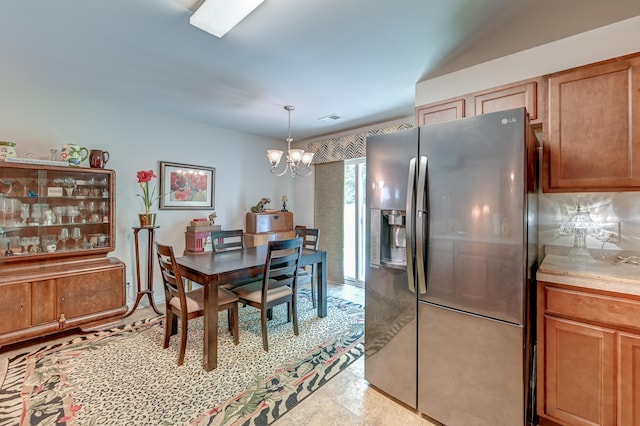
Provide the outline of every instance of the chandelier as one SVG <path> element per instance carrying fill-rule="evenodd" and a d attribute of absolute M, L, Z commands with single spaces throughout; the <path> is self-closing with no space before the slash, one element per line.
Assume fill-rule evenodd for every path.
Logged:
<path fill-rule="evenodd" d="M 310 152 L 305 152 L 301 149 L 291 149 L 291 142 L 293 142 L 291 135 L 291 112 L 295 106 L 287 105 L 283 108 L 288 111 L 288 136 L 286 140 L 288 147 L 288 154 L 285 162 L 281 163 L 281 159 L 284 153 L 282 150 L 267 150 L 267 156 L 271 166 L 271 172 L 277 176 L 283 176 L 288 170 L 291 177 L 300 176 L 309 176 L 313 172 L 310 166 L 313 158 L 314 153 Z"/>

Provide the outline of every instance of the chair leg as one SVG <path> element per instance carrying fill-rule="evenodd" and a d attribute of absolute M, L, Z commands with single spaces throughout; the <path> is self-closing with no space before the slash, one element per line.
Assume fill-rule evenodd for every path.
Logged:
<path fill-rule="evenodd" d="M 168 348 L 172 330 L 172 324 L 174 320 L 174 317 L 172 312 L 170 308 L 166 306 L 165 325 L 165 334 L 164 338 L 163 347 L 164 349 Z"/>
<path fill-rule="evenodd" d="M 296 297 L 298 297 L 294 294 L 292 298 L 291 304 L 291 308 L 293 316 L 293 321 L 294 335 L 298 336 L 298 329 L 297 312 L 297 308 Z"/>
<path fill-rule="evenodd" d="M 263 349 L 268 352 L 268 348 L 267 327 L 267 318 L 266 311 L 263 306 L 261 310 L 261 325 L 262 331 Z"/>
<path fill-rule="evenodd" d="M 232 334 L 234 338 L 234 344 L 237 345 L 239 344 L 239 327 L 238 306 L 236 302 L 230 310 L 228 310 L 228 315 L 232 318 L 231 321 L 230 330 L 233 330 Z"/>
<path fill-rule="evenodd" d="M 291 302 L 287 302 L 287 322 L 291 322 Z"/>
<path fill-rule="evenodd" d="M 316 288 L 317 284 L 316 273 L 316 265 L 313 265 L 310 284 L 311 286 L 311 290 L 312 304 L 313 308 L 317 308 L 316 301 Z"/>
<path fill-rule="evenodd" d="M 182 365 L 184 361 L 186 349 L 187 337 L 188 324 L 188 320 L 186 315 L 181 315 L 181 341 L 178 362 L 178 366 Z"/>

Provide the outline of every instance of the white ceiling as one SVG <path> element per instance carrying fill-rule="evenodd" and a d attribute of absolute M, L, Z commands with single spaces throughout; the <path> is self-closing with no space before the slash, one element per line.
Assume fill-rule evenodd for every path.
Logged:
<path fill-rule="evenodd" d="M 287 130 L 286 103 L 296 106 L 292 114 L 292 136 L 299 140 L 413 115 L 415 90 L 418 81 L 640 14 L 640 0 L 375 0 L 267 0 L 221 40 L 190 25 L 188 20 L 199 0 L 2 0 L 0 7 L 0 81 L 46 89 L 138 109 L 165 114 L 283 140 Z M 344 117 L 329 124 L 318 119 L 333 113 Z"/>

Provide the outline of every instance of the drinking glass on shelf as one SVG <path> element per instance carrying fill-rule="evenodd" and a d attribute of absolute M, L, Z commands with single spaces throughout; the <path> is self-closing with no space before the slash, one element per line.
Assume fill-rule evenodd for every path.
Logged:
<path fill-rule="evenodd" d="M 40 247 L 41 241 L 40 237 L 36 236 L 32 237 L 30 237 L 31 248 L 31 252 L 38 252 L 40 251 Z"/>
<path fill-rule="evenodd" d="M 103 201 L 99 203 L 99 209 L 101 212 L 103 217 L 102 221 L 104 222 L 108 222 L 108 215 L 107 217 L 108 211 L 108 206 L 107 202 Z"/>
<path fill-rule="evenodd" d="M 79 227 L 73 227 L 71 233 L 71 239 L 73 239 L 75 243 L 75 249 L 78 249 L 78 242 L 82 237 L 81 231 Z"/>
<path fill-rule="evenodd" d="M 0 179 L 0 183 L 1 183 L 7 186 L 8 188 L 4 193 L 4 195 L 7 195 L 11 193 L 13 188 L 13 183 L 15 180 L 15 178 L 14 178 L 5 177 Z"/>
<path fill-rule="evenodd" d="M 39 188 L 39 192 L 40 196 L 47 196 L 46 188 L 47 188 L 48 179 L 46 178 L 39 177 L 37 180 Z"/>
<path fill-rule="evenodd" d="M 64 206 L 54 206 L 53 209 L 54 214 L 56 217 L 57 224 L 62 224 L 63 222 L 63 216 L 65 212 L 65 210 Z"/>
<path fill-rule="evenodd" d="M 75 218 L 79 216 L 80 212 L 77 206 L 71 206 L 71 205 L 66 207 L 66 212 L 70 219 L 70 223 L 72 224 L 76 223 Z"/>
<path fill-rule="evenodd" d="M 21 207 L 21 217 L 24 225 L 25 224 L 26 225 L 30 216 L 30 205 L 26 203 L 23 203 Z"/>
<path fill-rule="evenodd" d="M 34 224 L 38 224 L 41 216 L 42 216 L 42 205 L 37 203 L 33 203 L 31 209 L 31 217 L 33 218 L 33 222 Z"/>
<path fill-rule="evenodd" d="M 43 236 L 43 240 L 42 242 L 44 251 L 50 253 L 55 252 L 57 249 L 57 239 L 56 235 L 52 234 L 48 234 Z M 35 237 L 38 238 L 38 243 L 39 241 L 39 237 Z M 64 245 L 63 248 L 64 250 Z"/>
<path fill-rule="evenodd" d="M 61 228 L 58 235 L 58 239 L 63 242 L 62 243 L 62 251 L 66 250 L 66 241 L 70 239 L 69 229 L 65 227 L 64 227 L 62 228 Z"/>
<path fill-rule="evenodd" d="M 20 241 L 20 245 L 21 245 L 23 249 L 22 253 L 27 253 L 32 240 L 31 237 L 21 237 Z"/>
<path fill-rule="evenodd" d="M 28 186 L 29 184 L 32 180 L 32 178 L 24 177 L 23 177 L 15 179 L 23 185 L 23 196 L 26 197 L 28 196 Z"/>

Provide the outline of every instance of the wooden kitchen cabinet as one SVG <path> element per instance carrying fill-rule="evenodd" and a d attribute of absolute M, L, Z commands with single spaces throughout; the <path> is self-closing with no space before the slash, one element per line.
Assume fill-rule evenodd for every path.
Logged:
<path fill-rule="evenodd" d="M 640 95 L 640 56 L 632 55 L 548 75 L 548 117 L 544 132 L 544 192 L 628 191 L 640 189 Z"/>
<path fill-rule="evenodd" d="M 432 103 L 416 108 L 416 118 L 418 126 L 439 123 L 472 116 L 518 108 L 526 107 L 531 124 L 536 124 L 540 122 L 541 114 L 539 114 L 542 98 L 539 94 L 541 90 L 541 78 L 535 78 L 468 94 L 441 102 Z"/>
<path fill-rule="evenodd" d="M 465 99 L 461 98 L 439 103 L 430 104 L 419 107 L 416 110 L 416 118 L 418 126 L 433 124 L 455 120 L 465 117 Z"/>
<path fill-rule="evenodd" d="M 543 420 L 541 424 L 548 420 L 564 425 L 633 425 L 640 424 L 640 368 L 640 300 L 635 296 L 600 291 L 573 286 L 569 287 L 557 284 L 539 281 L 538 289 L 538 413 Z"/>
<path fill-rule="evenodd" d="M 71 167 L 44 161 L 40 163 L 16 163 L 7 161 L 0 164 L 0 346 L 76 327 L 86 329 L 118 321 L 126 311 L 125 266 L 120 260 L 106 256 L 115 249 L 114 220 L 115 173 L 111 170 Z M 62 229 L 69 230 L 69 240 L 60 239 Z"/>

